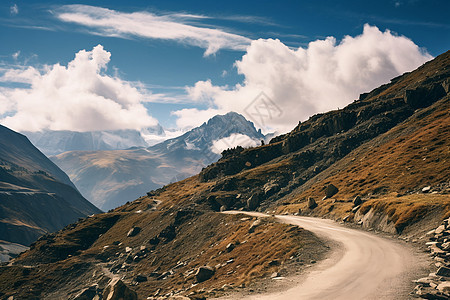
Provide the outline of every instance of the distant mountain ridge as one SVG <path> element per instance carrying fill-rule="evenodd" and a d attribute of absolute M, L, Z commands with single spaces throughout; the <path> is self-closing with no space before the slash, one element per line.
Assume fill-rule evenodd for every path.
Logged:
<path fill-rule="evenodd" d="M 253 124 L 237 113 L 231 112 L 225 115 L 217 115 L 199 127 L 195 128 L 179 137 L 171 139 L 150 147 L 125 150 L 107 151 L 73 151 L 64 153 L 51 158 L 56 164 L 66 171 L 83 195 L 103 210 L 108 210 L 143 195 L 149 190 L 160 187 L 165 184 L 186 178 L 199 172 L 202 168 L 218 159 L 220 155 L 211 150 L 215 141 L 237 134 L 248 137 L 257 144 L 264 138 L 263 134 L 255 128 Z"/>
<path fill-rule="evenodd" d="M 0 125 L 0 241 L 28 245 L 37 239 L 40 235 L 58 230 L 81 217 L 102 212 L 84 198 L 83 198 L 67 175 L 30 143 L 26 137 Z M 0 243 L 0 248 L 4 248 Z"/>
<path fill-rule="evenodd" d="M 86 151 L 109 150 L 121 150 L 128 149 L 132 147 L 147 147 L 153 143 L 152 138 L 158 137 L 158 139 L 165 136 L 165 132 L 162 125 L 158 124 L 153 127 L 145 128 L 141 131 L 129 129 L 121 130 L 99 131 L 80 132 L 64 130 L 60 131 L 49 130 L 45 130 L 34 132 L 21 132 L 28 137 L 33 144 L 45 154 L 49 156 L 58 154 L 69 151 Z"/>

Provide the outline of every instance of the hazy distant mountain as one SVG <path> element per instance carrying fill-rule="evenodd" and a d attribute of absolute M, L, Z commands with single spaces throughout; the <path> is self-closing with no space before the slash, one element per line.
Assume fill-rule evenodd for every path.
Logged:
<path fill-rule="evenodd" d="M 121 150 L 133 147 L 148 147 L 153 139 L 164 139 L 165 133 L 164 129 L 159 124 L 154 127 L 144 129 L 142 132 L 135 130 L 94 131 L 89 132 L 57 131 L 47 130 L 36 132 L 23 132 L 37 148 L 47 155 L 56 155 L 68 151 L 75 151 L 80 150 L 85 151 L 108 150 Z M 150 143 L 146 142 L 148 138 Z"/>
<path fill-rule="evenodd" d="M 108 151 L 73 151 L 64 153 L 50 158 L 69 175 L 83 195 L 103 210 L 108 210 L 143 195 L 148 191 L 162 186 L 170 182 L 177 181 L 198 173 L 205 166 L 217 160 L 220 156 L 220 151 L 217 147 L 228 148 L 239 142 L 233 139 L 243 138 L 244 142 L 251 142 L 256 145 L 264 138 L 260 131 L 256 130 L 253 124 L 237 113 L 229 113 L 225 115 L 215 116 L 206 123 L 176 138 L 170 139 L 151 147 L 126 150 Z"/>
<path fill-rule="evenodd" d="M 100 212 L 96 207 L 83 198 L 66 174 L 30 143 L 26 137 L 0 125 L 0 242 L 0 247 L 3 253 L 2 257 L 5 258 L 5 251 L 12 248 L 18 248 L 13 243 L 28 245 L 34 241 L 42 234 L 58 230 L 81 217 Z"/>

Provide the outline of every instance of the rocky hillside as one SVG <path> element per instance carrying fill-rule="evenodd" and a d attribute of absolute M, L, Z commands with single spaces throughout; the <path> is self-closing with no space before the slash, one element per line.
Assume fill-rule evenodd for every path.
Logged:
<path fill-rule="evenodd" d="M 4 250 L 2 254 L 7 255 L 8 249 L 17 248 L 24 250 L 16 244 L 28 246 L 43 234 L 58 230 L 81 217 L 100 212 L 97 208 L 83 198 L 65 173 L 61 170 L 30 143 L 26 137 L 0 125 L 0 241 L 0 247 Z"/>
<path fill-rule="evenodd" d="M 138 148 L 120 151 L 71 151 L 52 157 L 52 160 L 68 174 L 84 196 L 100 208 L 105 211 L 116 207 L 143 195 L 150 190 L 158 188 L 166 184 L 180 180 L 198 173 L 203 167 L 217 160 L 221 156 L 212 149 L 214 141 L 237 134 L 244 136 L 258 143 L 265 137 L 256 130 L 253 124 L 237 113 L 229 113 L 222 116 L 216 116 L 199 127 L 192 130 L 179 137 L 168 140 L 148 148 Z"/>
<path fill-rule="evenodd" d="M 313 235 L 298 228 L 273 222 L 272 218 L 257 218 L 240 215 L 225 215 L 216 212 L 226 209 L 254 210 L 272 213 L 289 213 L 327 217 L 365 227 L 393 233 L 412 241 L 425 243 L 428 239 L 425 232 L 436 227 L 450 214 L 449 166 L 450 74 L 450 51 L 414 71 L 395 78 L 389 83 L 361 96 L 346 108 L 314 116 L 297 126 L 292 132 L 273 139 L 269 144 L 249 149 L 238 147 L 225 151 L 220 160 L 203 169 L 200 174 L 149 192 L 145 196 L 112 211 L 83 220 L 57 233 L 43 237 L 11 264 L 0 269 L 0 291 L 4 297 L 84 299 L 88 295 L 106 298 L 114 294 L 118 297 L 157 299 L 168 299 L 173 296 L 200 299 L 219 295 L 227 291 L 240 289 L 262 278 L 282 276 L 293 266 L 301 270 L 323 257 L 328 248 Z M 440 232 L 433 231 L 435 243 L 429 245 L 440 254 L 447 247 L 443 232 L 448 229 L 447 223 Z M 434 277 L 417 287 L 418 293 L 429 293 L 422 287 L 441 278 Z"/>
<path fill-rule="evenodd" d="M 221 207 L 265 210 L 271 207 L 280 211 L 301 212 L 340 219 L 353 220 L 354 214 L 352 201 L 357 195 L 363 200 L 386 197 L 395 192 L 396 205 L 411 205 L 410 193 L 422 192 L 422 188 L 429 187 L 423 191 L 434 193 L 448 193 L 450 173 L 449 143 L 450 139 L 449 97 L 450 51 L 412 72 L 395 78 L 389 83 L 361 96 L 358 100 L 343 109 L 313 116 L 308 121 L 301 123 L 290 133 L 275 138 L 267 145 L 250 149 L 231 149 L 216 163 L 209 166 L 200 173 L 200 180 L 213 183 L 213 187 L 201 196 L 210 203 L 212 208 L 217 210 Z M 443 195 L 440 199 L 429 200 L 444 214 L 448 211 L 448 197 Z M 397 231 L 401 232 L 405 226 L 394 217 L 393 222 Z M 311 210 L 308 206 L 310 196 L 319 207 Z M 363 204 L 368 211 L 375 206 L 374 201 Z M 384 204 L 385 210 L 391 212 L 394 208 Z M 404 212 L 400 208 L 396 215 Z M 322 200 L 328 192 L 328 199 Z M 416 205 L 422 206 L 421 199 Z"/>

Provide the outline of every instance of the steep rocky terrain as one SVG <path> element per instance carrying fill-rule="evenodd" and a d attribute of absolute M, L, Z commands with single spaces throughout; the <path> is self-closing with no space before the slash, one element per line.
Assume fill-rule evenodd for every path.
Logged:
<path fill-rule="evenodd" d="M 289 213 L 327 217 L 370 229 L 382 230 L 419 244 L 428 241 L 426 232 L 438 226 L 450 213 L 450 141 L 449 135 L 450 105 L 450 51 L 414 71 L 395 78 L 390 82 L 366 94 L 345 108 L 314 116 L 300 124 L 289 133 L 275 138 L 267 145 L 246 149 L 239 147 L 224 151 L 220 160 L 203 169 L 200 174 L 149 192 L 143 197 L 107 213 L 85 219 L 57 233 L 43 237 L 10 265 L 0 268 L 0 292 L 6 297 L 13 295 L 19 298 L 83 299 L 82 294 L 106 298 L 112 294 L 151 299 L 183 295 L 193 299 L 202 299 L 247 286 L 261 277 L 284 275 L 292 265 L 302 271 L 326 253 L 328 247 L 313 235 L 296 227 L 276 223 L 270 217 L 258 219 L 241 215 L 225 215 L 216 212 L 226 209 L 254 210 L 275 213 Z M 448 219 L 443 228 L 433 231 L 432 256 L 448 246 Z M 424 280 L 416 289 L 428 293 L 427 287 L 433 288 L 434 280 L 446 280 L 445 269 Z M 435 296 L 445 300 L 447 291 L 444 286 Z M 441 267 L 448 265 L 447 258 L 437 257 Z"/>
<path fill-rule="evenodd" d="M 20 245 L 27 246 L 43 234 L 58 230 L 81 217 L 100 212 L 97 208 L 83 198 L 65 173 L 61 170 L 30 143 L 26 137 L 0 125 L 0 245 L 5 259 L 8 254 L 16 252 L 7 250 L 11 249 L 24 250 Z"/>
<path fill-rule="evenodd" d="M 118 151 L 73 151 L 64 153 L 50 158 L 67 173 L 83 195 L 104 211 L 114 208 L 145 194 L 149 190 L 158 188 L 166 184 L 180 180 L 198 173 L 203 167 L 217 160 L 220 156 L 211 150 L 214 141 L 228 137 L 233 134 L 242 134 L 258 142 L 265 137 L 256 130 L 253 124 L 237 113 L 230 113 L 223 116 L 216 116 L 201 126 L 190 131 L 179 137 L 168 140 L 148 148 L 140 148 Z"/>

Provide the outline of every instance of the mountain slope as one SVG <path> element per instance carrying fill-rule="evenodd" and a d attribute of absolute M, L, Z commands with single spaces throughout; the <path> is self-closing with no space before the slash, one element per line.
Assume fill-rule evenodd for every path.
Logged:
<path fill-rule="evenodd" d="M 255 127 L 241 115 L 234 113 L 229 113 L 222 116 L 216 116 L 199 127 L 195 128 L 179 137 L 168 140 L 151 147 L 116 151 L 73 151 L 64 153 L 51 158 L 54 162 L 66 172 L 79 189 L 83 195 L 103 210 L 108 210 L 143 195 L 149 190 L 158 188 L 170 182 L 177 181 L 200 172 L 201 168 L 217 160 L 220 156 L 211 150 L 215 141 L 237 134 L 247 137 L 257 143 L 264 137 L 260 132 L 256 131 Z"/>
<path fill-rule="evenodd" d="M 28 245 L 37 239 L 42 234 L 58 230 L 81 217 L 100 212 L 97 208 L 82 197 L 66 174 L 30 143 L 26 137 L 0 125 L 0 240 L 24 245 Z"/>

